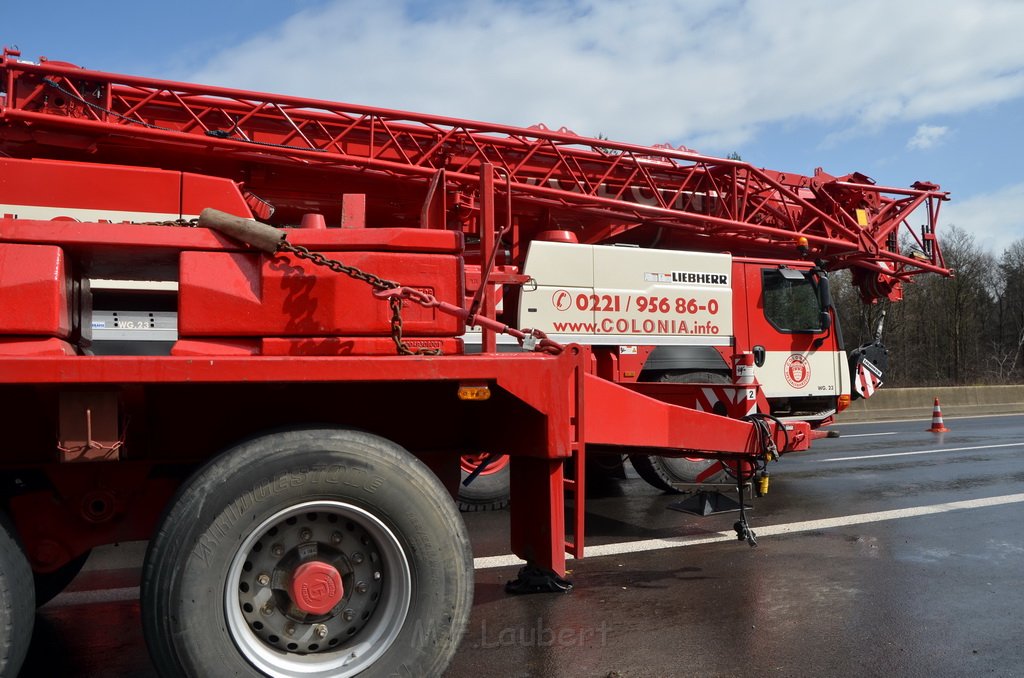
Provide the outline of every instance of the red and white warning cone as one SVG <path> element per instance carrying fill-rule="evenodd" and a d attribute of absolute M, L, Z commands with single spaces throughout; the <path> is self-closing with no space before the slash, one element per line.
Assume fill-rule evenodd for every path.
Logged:
<path fill-rule="evenodd" d="M 934 433 L 940 433 L 950 431 L 946 426 L 945 428 L 943 421 L 938 396 L 934 400 L 931 428 L 927 430 Z"/>

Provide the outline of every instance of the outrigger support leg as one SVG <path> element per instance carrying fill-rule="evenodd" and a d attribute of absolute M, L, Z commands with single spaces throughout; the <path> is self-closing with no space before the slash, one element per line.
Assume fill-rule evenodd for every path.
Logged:
<path fill-rule="evenodd" d="M 741 500 L 739 503 L 740 519 L 734 525 L 734 529 L 737 534 L 738 541 L 746 541 L 750 547 L 757 547 L 756 535 L 747 522 L 744 503 L 742 500 L 744 484 L 743 473 L 737 473 L 737 487 Z"/>
<path fill-rule="evenodd" d="M 569 593 L 573 588 L 573 584 L 552 570 L 541 568 L 528 564 L 520 569 L 516 579 L 506 582 L 505 591 L 510 594 L 555 593 Z"/>

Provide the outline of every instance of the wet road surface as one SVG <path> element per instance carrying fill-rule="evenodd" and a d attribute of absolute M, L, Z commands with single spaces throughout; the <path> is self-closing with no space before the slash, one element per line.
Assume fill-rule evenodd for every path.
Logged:
<path fill-rule="evenodd" d="M 507 597 L 503 584 L 519 570 L 507 554 L 508 513 L 466 514 L 478 567 L 474 609 L 466 636 L 447 675 L 451 678 L 579 676 L 618 678 L 677 676 L 1024 676 L 1024 423 L 1024 415 L 948 420 L 948 434 L 927 433 L 929 421 L 840 425 L 842 438 L 818 441 L 814 449 L 771 465 L 772 484 L 769 496 L 756 500 L 749 517 L 760 546 L 752 549 L 734 538 L 735 513 L 702 517 L 665 509 L 679 498 L 663 494 L 638 479 L 589 481 L 587 559 L 570 563 L 575 589 L 570 593 Z M 33 646 L 23 676 L 155 677 L 139 628 L 137 590 L 142 544 L 108 550 L 92 561 L 68 590 L 40 610 Z"/>

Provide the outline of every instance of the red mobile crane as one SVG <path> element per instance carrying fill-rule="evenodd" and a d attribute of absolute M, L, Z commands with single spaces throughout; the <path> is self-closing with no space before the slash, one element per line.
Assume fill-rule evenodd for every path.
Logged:
<path fill-rule="evenodd" d="M 612 380 L 730 382 L 732 351 L 752 350 L 768 404 L 761 408 L 785 419 L 800 418 L 820 428 L 853 397 L 870 395 L 880 383 L 887 356 L 878 342 L 852 351 L 853 367 L 848 371 L 839 333 L 815 319 L 809 291 L 824 279 L 804 264 L 806 280 L 763 280 L 761 259 L 820 262 L 821 271 L 850 268 L 866 300 L 899 297 L 899 283 L 916 274 L 944 268 L 933 234 L 942 192 L 926 182 L 905 190 L 879 188 L 861 174 L 835 178 L 820 170 L 812 177 L 756 169 L 747 164 L 680 151 L 582 139 L 564 130 L 519 129 L 440 117 L 128 77 L 80 79 L 81 69 L 48 61 L 43 67 L 58 78 L 18 78 L 22 90 L 7 116 L 29 128 L 42 128 L 33 139 L 11 139 L 12 154 L 158 166 L 233 178 L 244 185 L 251 208 L 278 224 L 298 223 L 305 213 L 321 213 L 328 223 L 376 223 L 456 226 L 476 242 L 480 241 L 478 193 L 482 166 L 493 164 L 505 205 L 503 247 L 496 248 L 490 286 L 474 302 L 489 315 L 508 275 L 526 275 L 542 287 L 511 289 L 504 321 L 539 328 L 562 340 L 592 345 Z M 588 245 L 635 245 L 672 251 L 728 252 L 754 261 L 735 260 L 727 291 L 735 294 L 731 332 L 701 310 L 700 295 L 680 296 L 679 285 L 640 284 L 630 279 L 612 287 L 581 272 L 565 276 L 566 248 L 539 243 L 565 240 Z M 723 464 L 634 454 L 633 463 L 644 478 L 666 491 L 676 483 L 723 478 Z M 504 456 L 461 494 L 468 507 L 501 503 L 508 493 Z M 745 316 L 745 309 L 756 308 L 766 284 L 784 304 L 801 303 L 811 315 L 804 318 L 785 315 L 760 323 Z M 652 276 L 655 264 L 673 269 L 702 265 L 680 256 L 656 262 L 633 256 L 634 276 Z M 689 311 L 685 332 L 678 323 L 660 322 L 680 299 Z M 468 258 L 470 287 L 476 287 L 483 253 L 478 245 Z M 919 207 L 926 213 L 924 231 L 915 234 L 906 220 Z M 591 257 L 617 268 L 626 254 L 597 251 Z M 899 233 L 902 226 L 914 249 L 901 255 Z M 468 335 L 470 343 L 493 340 L 485 333 Z M 576 248 L 580 266 L 591 266 L 583 250 Z M 572 304 L 556 308 L 555 295 Z M 706 405 L 724 410 L 715 396 Z M 705 284 L 681 290 L 699 292 Z"/>
<path fill-rule="evenodd" d="M 932 184 L 882 189 L 862 175 L 799 177 L 678 149 L 636 146 L 538 127 L 529 129 L 89 71 L 57 61 L 27 62 L 5 49 L 0 77 L 0 400 L 13 426 L 0 460 L 1 574 L 12 617 L 0 653 L 16 663 L 31 630 L 34 578 L 39 601 L 59 590 L 95 545 L 150 538 L 141 595 L 144 627 L 154 661 L 166 675 L 210 675 L 226 670 L 274 675 L 438 674 L 455 651 L 471 606 L 471 559 L 464 527 L 448 495 L 456 491 L 460 456 L 497 450 L 512 457 L 512 550 L 529 563 L 512 589 L 562 588 L 566 551 L 582 557 L 584 460 L 588 452 L 630 453 L 648 478 L 672 487 L 677 456 L 724 462 L 743 484 L 777 454 L 804 449 L 853 393 L 867 396 L 880 381 L 885 355 L 879 343 L 853 351 L 850 374 L 828 292 L 828 271 L 849 267 L 865 299 L 899 298 L 900 284 L 923 272 L 947 274 L 933 229 L 945 194 Z M 907 221 L 920 207 L 927 224 L 917 233 Z M 737 536 L 754 541 L 742 517 Z"/>

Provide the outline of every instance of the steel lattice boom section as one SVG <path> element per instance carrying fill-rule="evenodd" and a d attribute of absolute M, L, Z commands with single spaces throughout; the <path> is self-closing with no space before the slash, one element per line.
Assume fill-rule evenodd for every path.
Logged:
<path fill-rule="evenodd" d="M 922 272 L 948 273 L 934 234 L 941 202 L 949 198 L 934 184 L 919 182 L 906 189 L 880 187 L 859 173 L 836 178 L 819 170 L 811 177 L 759 169 L 741 161 L 708 157 L 683 149 L 649 147 L 584 137 L 539 126 L 528 129 L 384 109 L 96 72 L 57 62 L 18 62 L 8 50 L 0 63 L 5 95 L 0 101 L 0 149 L 15 154 L 49 144 L 86 148 L 97 160 L 121 159 L 134 152 L 143 157 L 155 147 L 187 157 L 194 172 L 203 168 L 195 163 L 236 162 L 249 168 L 236 179 L 250 179 L 253 167 L 282 166 L 358 177 L 361 181 L 396 180 L 424 187 L 443 169 L 446 188 L 471 194 L 479 187 L 481 167 L 487 162 L 501 169 L 498 190 L 510 190 L 517 210 L 572 215 L 582 241 L 593 243 L 624 241 L 656 229 L 659 246 L 702 246 L 754 256 L 779 256 L 780 252 L 795 253 L 799 238 L 806 238 L 806 256 L 824 260 L 830 269 L 854 268 L 863 290 L 879 281 L 883 289 L 865 296 L 885 296 L 885 280 L 900 281 Z M 918 233 L 907 219 L 916 210 L 925 223 Z"/>

